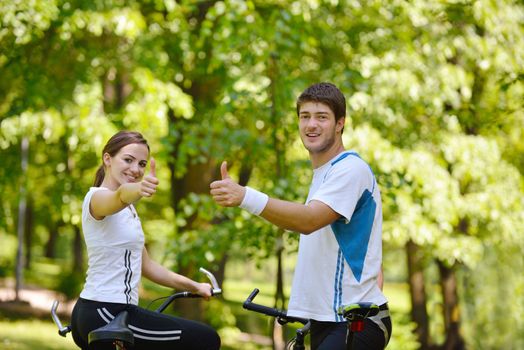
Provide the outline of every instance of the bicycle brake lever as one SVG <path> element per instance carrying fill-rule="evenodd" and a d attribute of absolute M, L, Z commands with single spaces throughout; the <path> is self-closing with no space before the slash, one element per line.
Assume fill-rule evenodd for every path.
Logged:
<path fill-rule="evenodd" d="M 218 295 L 222 293 L 222 291 L 214 275 L 210 272 L 202 267 L 200 267 L 199 271 L 205 274 L 211 282 L 212 286 L 212 295 Z"/>

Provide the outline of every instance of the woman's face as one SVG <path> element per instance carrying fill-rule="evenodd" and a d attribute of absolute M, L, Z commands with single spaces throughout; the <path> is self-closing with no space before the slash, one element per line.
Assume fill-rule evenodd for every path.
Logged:
<path fill-rule="evenodd" d="M 108 153 L 104 154 L 104 163 L 106 167 L 106 174 L 104 182 L 112 188 L 109 189 L 116 190 L 121 185 L 127 183 L 132 183 L 141 181 L 147 165 L 149 154 L 147 146 L 143 144 L 130 144 L 121 148 L 119 152 L 115 156 L 111 157 Z"/>

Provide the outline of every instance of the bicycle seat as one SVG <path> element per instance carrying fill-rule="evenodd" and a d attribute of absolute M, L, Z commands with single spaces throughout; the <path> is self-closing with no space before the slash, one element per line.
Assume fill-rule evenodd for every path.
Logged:
<path fill-rule="evenodd" d="M 90 345 L 97 343 L 120 341 L 124 342 L 126 345 L 130 346 L 134 345 L 134 337 L 132 331 L 128 327 L 128 312 L 125 310 L 118 314 L 115 318 L 106 325 L 96 329 L 92 331 L 88 334 L 88 341 Z"/>
<path fill-rule="evenodd" d="M 373 303 L 365 302 L 356 303 L 340 306 L 337 311 L 339 315 L 341 315 L 350 322 L 355 321 L 360 321 L 365 319 L 365 318 L 374 316 L 379 313 L 379 306 Z"/>

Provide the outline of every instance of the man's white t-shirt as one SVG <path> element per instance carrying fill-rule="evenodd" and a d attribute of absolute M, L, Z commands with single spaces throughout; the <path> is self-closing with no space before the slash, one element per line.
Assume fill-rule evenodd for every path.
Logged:
<path fill-rule="evenodd" d="M 306 203 L 314 200 L 323 202 L 342 216 L 337 221 L 308 235 L 301 234 L 298 254 L 287 315 L 320 321 L 345 322 L 337 312 L 339 306 L 357 302 L 371 302 L 380 305 L 387 301 L 378 285 L 377 279 L 381 269 L 382 255 L 382 211 L 380 193 L 374 176 L 369 166 L 356 153 L 347 151 L 338 155 L 325 164 L 314 170 L 312 182 Z"/>
<path fill-rule="evenodd" d="M 95 219 L 90 212 L 89 207 L 92 196 L 95 192 L 108 189 L 101 187 L 92 187 L 84 198 L 82 210 L 82 226 L 88 254 L 88 270 L 85 284 L 80 296 L 85 299 L 103 302 L 108 302 L 138 305 L 138 289 L 141 276 L 142 254 L 144 246 L 144 236 L 140 220 L 133 206 L 131 205 L 112 215 L 107 216 L 100 220 Z"/>

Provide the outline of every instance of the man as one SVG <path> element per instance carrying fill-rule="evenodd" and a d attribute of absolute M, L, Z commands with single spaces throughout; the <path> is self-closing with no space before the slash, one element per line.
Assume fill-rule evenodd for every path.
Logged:
<path fill-rule="evenodd" d="M 311 349 L 326 350 L 345 349 L 346 323 L 337 312 L 339 306 L 357 302 L 372 302 L 380 306 L 381 312 L 370 320 L 366 320 L 365 330 L 355 334 L 354 349 L 384 349 L 391 335 L 391 321 L 387 307 L 387 301 L 381 290 L 382 278 L 381 268 L 382 254 L 382 213 L 380 193 L 374 176 L 369 166 L 354 152 L 344 150 L 342 139 L 345 119 L 346 105 L 345 97 L 337 87 L 329 83 L 318 83 L 307 88 L 297 99 L 297 109 L 300 136 L 304 146 L 308 150 L 313 170 L 313 178 L 306 204 L 300 204 L 272 198 L 249 187 L 240 186 L 228 176 L 226 162 L 221 165 L 222 180 L 211 182 L 211 195 L 218 204 L 227 207 L 238 206 L 284 229 L 301 233 L 298 256 L 287 315 L 311 319 Z"/>

